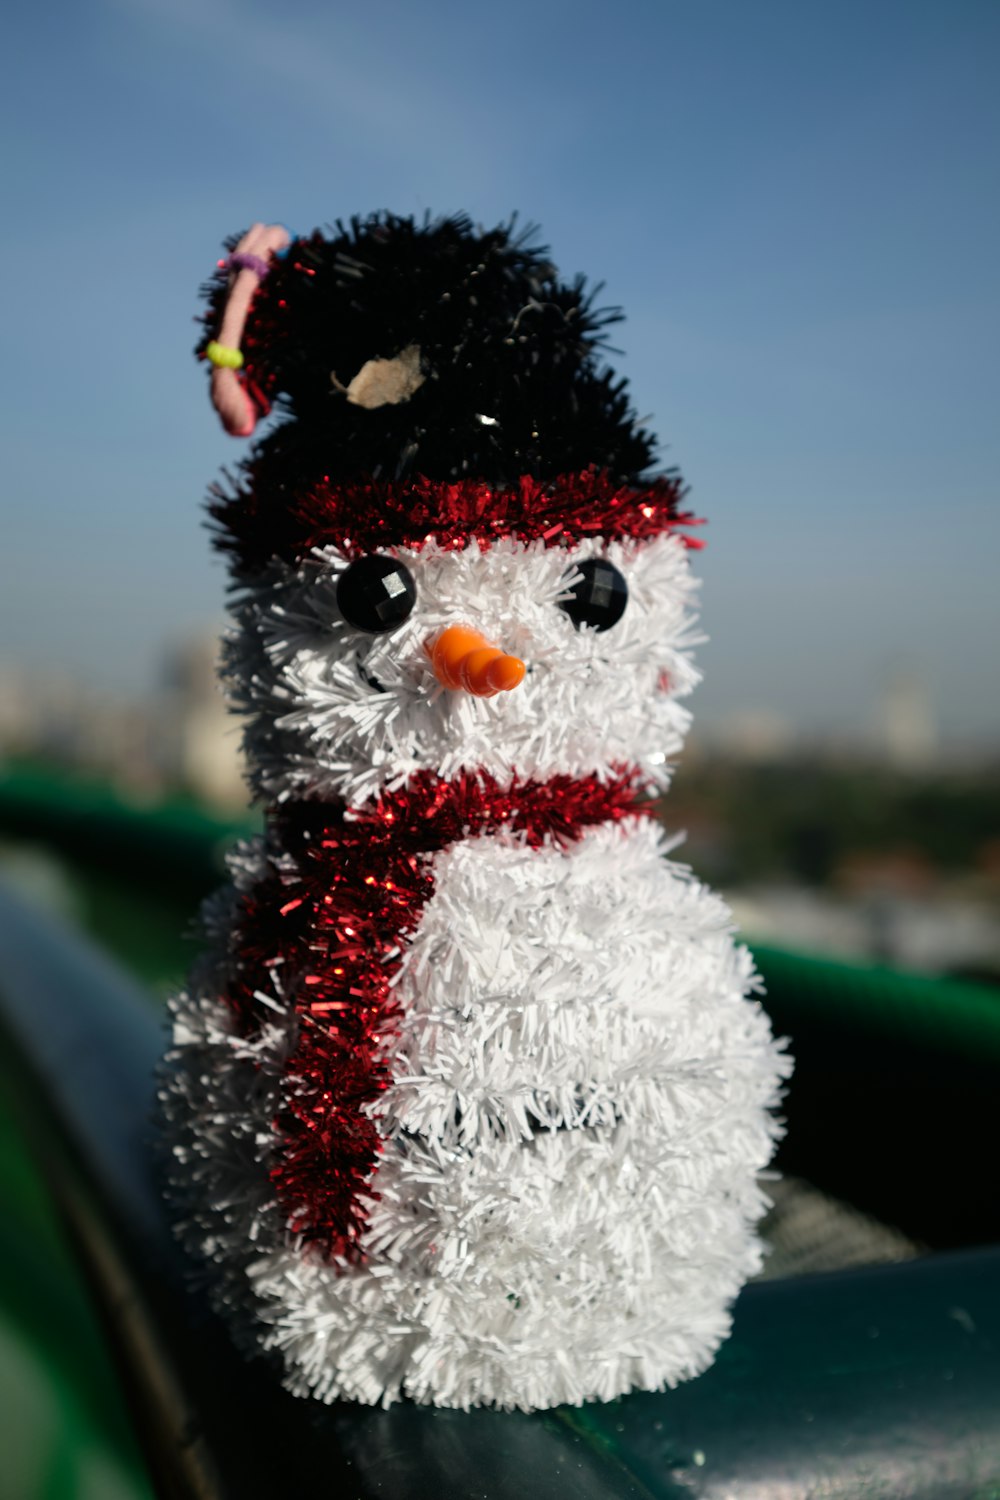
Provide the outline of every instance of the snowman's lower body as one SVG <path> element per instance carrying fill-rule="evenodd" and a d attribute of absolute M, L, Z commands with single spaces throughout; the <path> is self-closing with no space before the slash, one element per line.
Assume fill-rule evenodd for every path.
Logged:
<path fill-rule="evenodd" d="M 765 1204 L 756 1176 L 770 1159 L 777 1129 L 771 1113 L 788 1067 L 752 989 L 750 956 L 733 942 L 726 907 L 665 857 L 663 835 L 646 819 L 593 827 L 569 847 L 528 848 L 513 835 L 470 838 L 433 855 L 433 893 L 407 942 L 396 980 L 397 1022 L 387 1046 L 392 1080 L 369 1109 L 382 1139 L 355 1259 L 332 1261 L 296 1240 L 271 1181 L 279 1084 L 294 1043 L 295 1015 L 275 1004 L 255 1035 L 239 1035 L 218 990 L 230 960 L 221 947 L 176 1004 L 175 1048 L 164 1091 L 186 1238 L 220 1270 L 218 1300 L 248 1342 L 281 1351 L 289 1387 L 298 1394 L 379 1402 L 402 1395 L 445 1406 L 542 1407 L 674 1384 L 705 1369 L 729 1327 L 731 1301 L 761 1261 L 754 1226 Z M 242 886 L 253 887 L 253 854 L 244 856 Z"/>

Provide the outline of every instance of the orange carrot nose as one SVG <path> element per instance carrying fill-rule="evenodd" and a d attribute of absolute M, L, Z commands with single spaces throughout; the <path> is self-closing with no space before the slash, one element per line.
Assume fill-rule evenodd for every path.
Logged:
<path fill-rule="evenodd" d="M 427 650 L 437 679 L 443 686 L 454 690 L 463 689 L 476 696 L 487 697 L 515 688 L 525 677 L 525 664 L 516 657 L 506 655 L 497 647 L 491 644 L 477 631 L 466 625 L 457 624 L 447 627 Z"/>

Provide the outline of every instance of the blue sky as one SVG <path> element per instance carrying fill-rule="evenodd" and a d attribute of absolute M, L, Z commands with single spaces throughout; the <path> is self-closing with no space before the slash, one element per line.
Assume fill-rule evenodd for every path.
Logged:
<path fill-rule="evenodd" d="M 540 224 L 563 272 L 587 271 L 629 315 L 617 338 L 640 412 L 648 413 L 710 522 L 703 561 L 706 682 L 692 706 L 709 723 L 734 712 L 777 712 L 811 733 L 863 733 L 888 675 L 903 666 L 925 675 L 943 730 L 957 739 L 1000 740 L 998 349 L 1000 345 L 1000 7 L 991 0 L 753 0 L 534 1 L 491 6 L 442 0 L 264 4 L 258 0 L 104 0 L 19 8 L 6 19 L 0 99 L 5 161 L 4 569 L 0 637 L 10 658 L 131 692 L 155 680 L 164 646 L 221 617 L 224 577 L 198 521 L 210 478 L 243 450 L 216 427 L 192 353 L 197 290 L 227 233 L 261 217 L 304 229 L 359 210 L 468 210 L 485 224 L 517 211 Z"/>

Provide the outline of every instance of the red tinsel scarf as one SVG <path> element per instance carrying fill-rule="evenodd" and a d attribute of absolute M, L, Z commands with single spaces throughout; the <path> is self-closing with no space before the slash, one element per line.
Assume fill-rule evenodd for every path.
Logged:
<path fill-rule="evenodd" d="M 625 772 L 608 781 L 563 776 L 502 786 L 485 772 L 465 773 L 448 783 L 428 771 L 358 809 L 306 800 L 272 812 L 266 845 L 267 873 L 244 897 L 234 939 L 234 975 L 225 992 L 244 1034 L 252 1034 L 268 1016 L 271 996 L 295 1008 L 299 1034 L 282 1080 L 274 1128 L 280 1140 L 271 1176 L 291 1230 L 328 1258 L 352 1261 L 367 1223 L 365 1204 L 382 1145 L 378 1132 L 366 1109 L 392 1081 L 387 1054 L 397 1014 L 391 981 L 402 961 L 402 942 L 414 930 L 433 891 L 432 855 L 460 840 L 511 829 L 530 847 L 574 842 L 589 827 L 647 813 L 645 789 L 637 772 Z"/>

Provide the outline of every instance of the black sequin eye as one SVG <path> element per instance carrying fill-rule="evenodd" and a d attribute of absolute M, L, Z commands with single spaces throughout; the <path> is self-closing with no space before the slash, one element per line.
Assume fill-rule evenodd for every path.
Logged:
<path fill-rule="evenodd" d="M 574 580 L 569 587 L 569 596 L 559 601 L 561 607 L 569 616 L 577 628 L 586 625 L 603 632 L 615 625 L 623 615 L 628 599 L 628 585 L 622 573 L 606 559 L 592 558 L 579 562 L 574 569 Z"/>
<path fill-rule="evenodd" d="M 352 562 L 340 577 L 336 590 L 336 600 L 343 619 L 354 628 L 373 634 L 385 633 L 394 630 L 408 618 L 416 602 L 416 588 L 412 575 L 404 564 L 386 555 L 372 554 Z"/>

